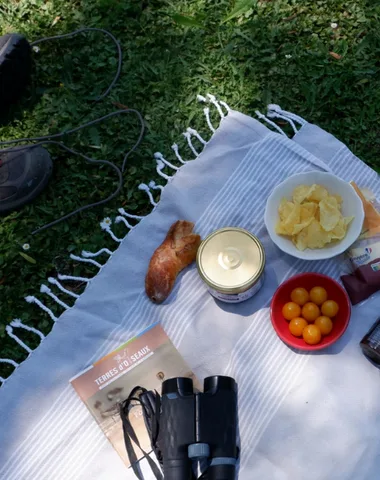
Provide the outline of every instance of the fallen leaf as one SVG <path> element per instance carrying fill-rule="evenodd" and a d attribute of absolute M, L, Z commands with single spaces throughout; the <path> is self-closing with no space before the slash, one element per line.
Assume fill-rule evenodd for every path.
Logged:
<path fill-rule="evenodd" d="M 332 57 L 337 60 L 339 60 L 343 57 L 341 55 L 334 52 L 332 52 L 330 51 L 329 53 L 331 57 Z"/>
<path fill-rule="evenodd" d="M 282 21 L 287 22 L 288 22 L 294 19 L 299 15 L 296 14 L 294 14 L 290 16 L 282 19 Z"/>
<path fill-rule="evenodd" d="M 36 264 L 37 263 L 35 259 L 26 254 L 22 252 L 19 252 L 20 255 L 27 261 L 32 264 Z"/>
<path fill-rule="evenodd" d="M 56 16 L 53 21 L 52 24 L 52 26 L 55 26 L 61 18 L 60 16 Z"/>

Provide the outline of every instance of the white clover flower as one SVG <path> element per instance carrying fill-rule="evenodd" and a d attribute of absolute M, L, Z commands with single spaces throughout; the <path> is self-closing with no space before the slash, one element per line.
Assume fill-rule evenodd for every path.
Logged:
<path fill-rule="evenodd" d="M 338 28 L 338 24 L 334 22 L 332 22 L 330 26 L 331 26 L 332 29 L 337 29 Z"/>
<path fill-rule="evenodd" d="M 30 244 L 26 243 L 25 242 L 22 246 L 23 250 L 26 251 L 30 249 Z"/>
<path fill-rule="evenodd" d="M 285 57 L 287 59 L 291 59 L 292 57 L 292 55 L 290 54 L 286 54 Z"/>
<path fill-rule="evenodd" d="M 103 219 L 101 223 L 100 221 L 100 225 L 103 230 L 108 230 L 112 224 L 112 220 L 108 217 L 107 217 Z"/>
<path fill-rule="evenodd" d="M 32 47 L 34 52 L 37 53 L 41 50 L 40 49 L 38 46 L 34 46 Z"/>

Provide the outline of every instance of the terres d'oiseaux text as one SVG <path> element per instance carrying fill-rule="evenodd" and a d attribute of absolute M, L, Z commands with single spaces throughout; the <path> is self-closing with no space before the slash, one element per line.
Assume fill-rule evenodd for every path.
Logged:
<path fill-rule="evenodd" d="M 146 346 L 140 350 L 121 362 L 119 363 L 118 367 L 115 367 L 110 370 L 96 379 L 95 381 L 98 386 L 104 383 L 138 361 L 152 351 L 150 349 L 148 346 Z"/>

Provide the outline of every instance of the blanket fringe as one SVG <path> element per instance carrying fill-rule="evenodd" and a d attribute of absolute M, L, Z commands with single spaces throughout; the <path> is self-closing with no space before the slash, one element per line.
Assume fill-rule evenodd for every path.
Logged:
<path fill-rule="evenodd" d="M 90 282 L 91 279 L 86 277 L 72 276 L 68 275 L 58 274 L 58 279 L 63 281 L 65 280 L 81 282 Z"/>
<path fill-rule="evenodd" d="M 298 132 L 298 130 L 295 125 L 292 119 L 278 113 L 274 112 L 268 111 L 267 115 L 271 118 L 278 118 L 287 121 L 291 126 L 295 134 L 299 133 Z"/>
<path fill-rule="evenodd" d="M 293 113 L 283 110 L 282 110 L 280 106 L 275 104 L 269 104 L 267 107 L 267 113 L 268 117 L 272 118 L 276 118 L 276 115 L 280 115 L 283 117 L 277 117 L 279 118 L 283 118 L 290 122 L 289 120 L 291 120 L 295 121 L 301 125 L 302 126 L 303 126 L 308 123 L 307 122 L 306 120 L 299 116 Z"/>
<path fill-rule="evenodd" d="M 165 168 L 165 165 L 163 161 L 159 159 L 156 159 L 156 170 L 159 175 L 168 181 L 173 177 L 168 175 L 161 171 Z"/>
<path fill-rule="evenodd" d="M 163 191 L 164 187 L 161 185 L 156 184 L 152 179 L 149 183 L 149 186 L 151 189 Z"/>
<path fill-rule="evenodd" d="M 129 229 L 132 230 L 134 228 L 127 220 L 127 219 L 122 216 L 117 216 L 115 219 L 115 223 L 117 223 L 117 224 L 121 222 L 125 224 L 124 225 Z"/>
<path fill-rule="evenodd" d="M 14 340 L 24 349 L 30 354 L 32 351 L 32 349 L 25 344 L 18 336 L 13 333 L 13 328 L 9 325 L 7 325 L 6 328 L 6 332 L 10 338 L 11 338 Z"/>
<path fill-rule="evenodd" d="M 34 296 L 29 296 L 25 297 L 25 299 L 28 303 L 34 303 L 38 306 L 49 315 L 53 322 L 56 322 L 58 319 L 51 310 L 42 303 L 39 299 Z"/>
<path fill-rule="evenodd" d="M 218 102 L 217 101 L 215 96 L 209 93 L 207 93 L 206 97 L 209 99 L 210 103 L 214 105 L 216 108 L 222 120 L 225 116 Z"/>
<path fill-rule="evenodd" d="M 70 254 L 70 258 L 73 260 L 94 265 L 99 268 L 103 267 L 102 266 L 100 263 L 90 258 L 83 258 L 79 256 L 73 255 L 75 254 Z"/>
<path fill-rule="evenodd" d="M 122 241 L 122 239 L 119 239 L 113 232 L 111 228 L 112 222 L 110 218 L 108 217 L 107 217 L 101 222 L 100 223 L 101 228 L 109 234 L 113 240 L 119 243 L 123 242 Z"/>
<path fill-rule="evenodd" d="M 151 192 L 149 186 L 143 183 L 138 186 L 138 190 L 145 191 L 147 194 L 150 202 L 153 207 L 155 207 L 157 206 L 157 202 L 155 201 Z"/>
<path fill-rule="evenodd" d="M 171 147 L 175 154 L 177 158 L 182 164 L 186 164 L 188 162 L 184 160 L 183 160 L 180 154 L 179 153 L 179 148 L 177 144 L 175 142 Z"/>
<path fill-rule="evenodd" d="M 187 131 L 183 133 L 184 138 L 185 137 L 190 148 L 196 158 L 200 155 L 199 154 L 195 148 L 193 144 L 191 139 L 191 135 L 189 131 Z"/>
<path fill-rule="evenodd" d="M 124 208 L 119 208 L 118 211 L 121 215 L 123 215 L 128 218 L 133 219 L 140 220 L 145 217 L 142 216 L 134 215 L 127 213 Z"/>
<path fill-rule="evenodd" d="M 47 285 L 42 284 L 40 288 L 40 292 L 43 293 L 47 294 L 50 297 L 58 304 L 66 310 L 70 308 L 71 307 L 57 297 Z"/>
<path fill-rule="evenodd" d="M 154 154 L 157 174 L 168 182 L 173 178 L 163 170 L 170 169 L 176 173 L 180 168 L 192 160 L 184 160 L 180 153 L 178 144 L 174 143 L 171 147 L 180 166 L 177 166 L 165 158 L 161 151 Z M 210 107 L 217 110 L 221 122 L 231 110 L 227 103 L 217 100 L 214 95 L 207 93 L 206 96 L 198 95 L 196 100 L 206 104 L 203 110 L 208 128 L 213 135 L 216 130 L 210 119 Z M 82 293 L 76 293 L 65 287 L 61 282 L 79 282 L 87 285 L 93 278 L 67 275 L 58 273 L 57 278 L 49 277 L 47 281 L 61 292 L 77 300 Z M 14 332 L 14 328 L 20 328 L 38 335 L 42 341 L 46 336 L 39 330 L 22 323 L 20 319 L 15 319 L 6 326 L 6 333 L 30 354 L 33 350 L 21 340 Z M 114 254 L 109 248 L 103 248 L 96 252 L 82 251 L 80 256 L 69 254 L 73 261 L 91 264 L 100 269 L 104 266 L 94 259 L 106 253 L 110 257 Z M 194 138 L 204 148 L 208 142 L 196 129 L 188 127 L 183 134 L 192 153 L 196 159 L 200 155 L 193 143 Z M 123 223 L 129 230 L 127 234 L 136 226 L 131 223 L 139 223 L 145 216 L 130 214 L 123 208 L 119 208 L 114 223 Z M 152 206 L 156 208 L 158 204 L 153 197 L 152 191 L 163 191 L 164 187 L 152 180 L 147 184 L 143 183 L 139 185 L 138 189 L 146 192 Z M 31 295 L 24 298 L 28 303 L 37 305 L 41 309 L 55 322 L 59 319 L 41 300 Z M 62 300 L 46 285 L 42 284 L 40 288 L 41 293 L 47 295 L 66 311 L 72 307 Z M 109 234 L 115 242 L 121 243 L 123 239 L 117 237 L 112 229 L 113 221 L 107 216 L 100 223 L 101 229 Z M 6 363 L 18 368 L 20 364 L 11 359 L 0 359 L 0 363 Z M 297 119 L 291 118 L 289 112 L 273 109 L 273 113 L 280 115 L 286 115 L 292 120 L 297 121 Z M 4 383 L 7 379 L 0 376 L 0 382 Z"/>
<path fill-rule="evenodd" d="M 52 284 L 57 286 L 57 288 L 67 295 L 71 296 L 76 299 L 79 298 L 80 295 L 77 294 L 63 287 L 59 281 L 52 277 L 48 277 L 48 282 Z M 82 253 L 83 255 L 83 252 Z"/>
<path fill-rule="evenodd" d="M 112 255 L 112 251 L 111 251 L 107 248 L 103 248 L 97 252 L 91 253 L 93 252 L 84 251 L 84 249 L 81 253 L 82 257 L 89 258 L 93 258 L 98 256 L 104 253 L 106 253 L 110 256 Z"/>
<path fill-rule="evenodd" d="M 162 153 L 158 152 L 154 153 L 154 158 L 160 160 L 166 165 L 172 169 L 176 171 L 179 170 L 179 167 L 176 166 L 171 163 L 163 157 Z"/>
<path fill-rule="evenodd" d="M 281 135 L 286 136 L 287 136 L 285 132 L 275 123 L 270 120 L 264 115 L 259 111 L 257 110 L 256 109 L 255 113 L 259 119 L 263 120 L 264 121 L 270 125 L 280 133 Z"/>
<path fill-rule="evenodd" d="M 21 328 L 30 332 L 34 333 L 40 337 L 42 341 L 45 337 L 45 335 L 39 330 L 33 327 L 27 325 L 20 321 L 22 320 L 19 319 L 13 319 L 15 320 L 11 321 L 10 326 L 17 328 Z"/>

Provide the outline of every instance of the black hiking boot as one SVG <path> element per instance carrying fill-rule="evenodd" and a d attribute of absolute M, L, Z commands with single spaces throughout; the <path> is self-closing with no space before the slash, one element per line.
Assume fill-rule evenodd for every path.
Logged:
<path fill-rule="evenodd" d="M 0 37 L 0 112 L 2 112 L 12 104 L 18 101 L 29 82 L 32 63 L 31 48 L 28 42 L 24 36 L 17 34 L 7 34 Z"/>
<path fill-rule="evenodd" d="M 47 150 L 41 147 L 34 147 L 12 152 L 2 152 L 0 149 L 0 214 L 8 213 L 21 207 L 26 204 L 31 202 L 47 185 L 52 172 L 52 161 L 50 155 Z"/>

